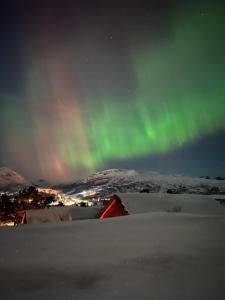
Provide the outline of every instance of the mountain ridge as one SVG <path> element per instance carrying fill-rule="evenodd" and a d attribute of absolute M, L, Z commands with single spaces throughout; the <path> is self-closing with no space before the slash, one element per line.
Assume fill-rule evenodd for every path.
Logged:
<path fill-rule="evenodd" d="M 120 169 L 110 169 L 97 172 L 82 180 L 70 184 L 60 185 L 60 188 L 66 193 L 70 195 L 78 194 L 86 190 L 92 190 L 101 191 L 106 195 L 118 192 L 144 192 L 183 193 L 210 194 L 225 194 L 225 180 L 209 179 L 197 177 L 193 177 L 177 174 L 173 175 L 169 174 L 163 174 L 152 171 L 143 171 Z"/>
<path fill-rule="evenodd" d="M 3 167 L 0 167 L 0 190 L 14 191 L 19 189 L 24 186 L 28 184 L 28 181 L 25 179 L 26 178 L 17 172 L 5 166 L 1 166 Z"/>

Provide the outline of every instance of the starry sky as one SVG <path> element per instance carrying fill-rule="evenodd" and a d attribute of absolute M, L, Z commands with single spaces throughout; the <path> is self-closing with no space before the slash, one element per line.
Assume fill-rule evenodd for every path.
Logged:
<path fill-rule="evenodd" d="M 165 173 L 176 173 L 194 176 L 208 175 L 213 176 L 225 176 L 225 6 L 222 1 L 60 1 L 22 1 L 2 1 L 0 24 L 1 43 L 0 52 L 0 139 L 0 164 L 13 168 L 31 179 L 43 178 L 55 181 L 66 181 L 80 179 L 98 170 L 109 168 L 122 168 L 158 171 Z"/>

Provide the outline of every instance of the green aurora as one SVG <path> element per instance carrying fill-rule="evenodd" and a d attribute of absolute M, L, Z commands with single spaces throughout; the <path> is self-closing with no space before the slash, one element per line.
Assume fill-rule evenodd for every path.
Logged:
<path fill-rule="evenodd" d="M 126 101 L 117 97 L 109 96 L 107 92 L 99 92 L 93 102 L 93 95 L 85 101 L 90 114 L 84 119 L 88 119 L 87 131 L 91 149 L 91 156 L 82 158 L 72 151 L 68 163 L 73 161 L 77 164 L 79 160 L 84 165 L 96 167 L 104 165 L 107 160 L 124 159 L 150 154 L 162 153 L 179 147 L 203 135 L 211 134 L 225 127 L 225 44 L 224 40 L 225 34 L 225 25 L 223 11 L 220 7 L 210 5 L 210 7 L 205 6 L 205 11 L 201 11 L 200 7 L 183 7 L 177 10 L 171 22 L 171 29 L 169 33 L 169 37 L 155 45 L 149 46 L 142 50 L 133 52 L 133 67 L 137 84 L 135 93 Z M 79 157 L 75 162 L 72 157 Z"/>
<path fill-rule="evenodd" d="M 187 1 L 185 5 L 174 6 L 168 20 L 159 37 L 150 36 L 139 44 L 131 43 L 126 57 L 131 71 L 128 76 L 132 78 L 132 87 L 128 90 L 126 83 L 121 82 L 122 90 L 110 90 L 110 83 L 106 82 L 98 68 L 92 68 L 93 80 L 91 84 L 85 72 L 89 72 L 89 66 L 77 68 L 73 68 L 73 61 L 80 61 L 79 51 L 75 47 L 67 35 L 63 43 L 50 44 L 46 38 L 46 48 L 32 40 L 25 59 L 24 90 L 17 100 L 9 95 L 2 106 L 1 126 L 6 133 L 3 139 L 5 161 L 9 161 L 27 174 L 32 174 L 34 169 L 38 176 L 55 180 L 64 180 L 86 175 L 97 169 L 102 169 L 112 162 L 169 153 L 207 135 L 212 135 L 225 128 L 225 24 L 223 4 L 202 2 L 191 4 Z M 103 65 L 112 53 L 103 47 L 103 52 L 96 57 Z M 79 72 L 84 75 L 85 90 L 74 80 L 79 77 Z M 111 72 L 119 72 L 117 65 Z M 97 47 L 94 51 L 94 59 L 96 54 Z M 106 67 L 113 65 L 109 62 Z M 118 80 L 123 77 L 118 75 Z"/>

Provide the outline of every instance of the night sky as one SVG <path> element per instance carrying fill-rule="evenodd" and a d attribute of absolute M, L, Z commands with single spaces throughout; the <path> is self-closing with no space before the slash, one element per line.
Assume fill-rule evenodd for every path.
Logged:
<path fill-rule="evenodd" d="M 11 167 L 31 179 L 42 178 L 57 181 L 75 180 L 84 177 L 97 170 L 108 168 L 127 168 L 193 175 L 225 176 L 225 6 L 222 1 L 47 1 L 1 1 L 0 33 L 1 37 L 0 58 L 0 165 Z"/>

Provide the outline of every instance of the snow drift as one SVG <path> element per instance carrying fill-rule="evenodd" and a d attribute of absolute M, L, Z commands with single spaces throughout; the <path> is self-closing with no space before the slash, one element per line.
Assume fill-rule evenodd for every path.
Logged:
<path fill-rule="evenodd" d="M 204 216 L 187 214 L 165 213 L 146 213 L 102 220 L 88 220 L 56 224 L 47 224 L 24 226 L 13 228 L 1 228 L 0 233 L 1 240 L 0 255 L 0 267 L 1 271 L 0 290 L 0 299 L 9 300 L 15 298 L 19 300 L 30 299 L 75 299 L 79 300 L 94 299 L 98 300 L 113 299 L 147 299 L 167 300 L 181 299 L 200 300 L 225 299 L 225 283 L 224 279 L 225 267 L 225 241 L 224 237 L 225 225 L 225 216 Z"/>

